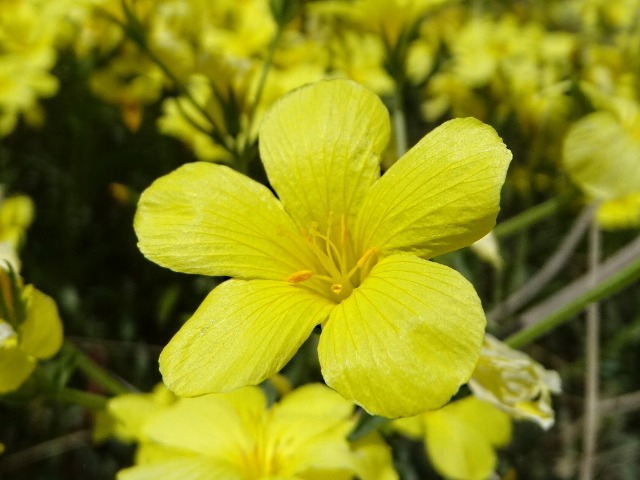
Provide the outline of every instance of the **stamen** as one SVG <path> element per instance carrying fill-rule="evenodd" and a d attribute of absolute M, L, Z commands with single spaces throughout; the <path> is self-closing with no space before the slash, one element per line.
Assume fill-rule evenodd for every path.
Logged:
<path fill-rule="evenodd" d="M 340 232 L 335 230 L 339 227 L 333 224 L 336 219 L 333 212 L 329 212 L 324 232 L 319 231 L 319 224 L 315 221 L 311 222 L 308 229 L 300 228 L 303 237 L 308 243 L 319 264 L 315 269 L 315 273 L 311 270 L 302 270 L 292 273 L 288 278 L 289 282 L 297 284 L 313 277 L 313 283 L 306 286 L 310 288 L 319 288 L 317 281 L 327 282 L 330 290 L 340 301 L 349 296 L 367 275 L 371 267 L 375 262 L 376 248 L 368 248 L 354 265 L 350 246 L 346 215 L 340 215 Z M 326 292 L 326 286 L 321 288 Z"/>
<path fill-rule="evenodd" d="M 295 272 L 288 277 L 287 281 L 291 283 L 296 283 L 296 284 L 301 282 L 307 280 L 313 276 L 313 272 L 309 270 L 300 270 L 302 271 Z"/>
<path fill-rule="evenodd" d="M 376 252 L 377 251 L 375 247 L 372 247 L 365 251 L 365 252 L 362 256 L 358 261 L 357 264 L 358 268 L 362 269 L 369 260 Z"/>
<path fill-rule="evenodd" d="M 312 238 L 308 230 L 303 227 L 300 227 L 300 230 L 303 237 L 306 241 L 311 242 L 312 242 Z"/>

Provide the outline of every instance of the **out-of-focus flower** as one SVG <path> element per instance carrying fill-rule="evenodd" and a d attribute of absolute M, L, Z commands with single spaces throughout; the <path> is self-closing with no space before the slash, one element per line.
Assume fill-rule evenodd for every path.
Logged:
<path fill-rule="evenodd" d="M 32 199 L 25 195 L 15 195 L 0 201 L 0 242 L 7 242 L 17 249 L 21 245 L 24 240 L 27 228 L 31 225 L 34 215 L 34 205 Z"/>
<path fill-rule="evenodd" d="M 181 397 L 224 391 L 260 382 L 282 369 L 318 324 L 323 326 L 318 350 L 323 376 L 329 385 L 370 412 L 390 417 L 405 416 L 444 405 L 472 373 L 481 348 L 485 319 L 476 291 L 457 271 L 425 259 L 471 244 L 492 229 L 498 209 L 500 191 L 511 155 L 493 129 L 472 118 L 450 121 L 428 134 L 379 179 L 379 162 L 390 132 L 388 112 L 377 96 L 353 82 L 335 79 L 300 88 L 280 100 L 266 116 L 260 131 L 260 151 L 270 183 L 280 196 L 278 201 L 267 188 L 224 166 L 202 163 L 188 164 L 158 180 L 142 194 L 134 224 L 143 254 L 161 265 L 183 272 L 236 277 L 217 286 L 164 350 L 159 360 L 165 383 Z"/>
<path fill-rule="evenodd" d="M 473 396 L 469 396 L 461 400 L 455 401 L 438 410 L 425 412 L 417 416 L 396 420 L 393 424 L 396 429 L 410 437 L 424 440 L 427 453 L 434 468 L 444 477 L 459 480 L 487 480 L 494 471 L 497 464 L 496 448 L 504 447 L 510 442 L 512 428 L 509 416 L 492 405 Z"/>
<path fill-rule="evenodd" d="M 601 227 L 608 229 L 640 227 L 640 108 L 635 107 L 635 115 L 629 115 L 623 118 L 610 112 L 598 112 L 590 114 L 577 121 L 568 132 L 563 146 L 563 164 L 570 176 L 587 195 L 593 199 L 601 202 L 597 214 L 597 220 Z"/>
<path fill-rule="evenodd" d="M 271 407 L 267 407 L 266 398 L 259 387 L 247 387 L 224 394 L 215 394 L 189 399 L 182 399 L 145 419 L 142 429 L 147 443 L 147 452 L 157 448 L 158 456 L 151 453 L 138 458 L 136 466 L 119 472 L 118 480 L 136 480 L 160 478 L 254 480 L 276 478 L 301 478 L 349 480 L 357 474 L 363 480 L 391 480 L 396 478 L 391 465 L 391 457 L 387 447 L 374 437 L 350 446 L 345 437 L 354 424 L 352 405 L 324 385 L 310 384 L 293 391 Z M 119 413 L 129 415 L 124 409 Z"/>
<path fill-rule="evenodd" d="M 0 393 L 5 393 L 18 389 L 31 374 L 35 368 L 38 360 L 50 358 L 60 349 L 62 342 L 62 326 L 55 302 L 51 298 L 30 285 L 24 285 L 21 278 L 9 267 L 3 264 L 0 268 Z"/>
<path fill-rule="evenodd" d="M 151 419 L 167 409 L 177 400 L 174 394 L 167 389 L 163 384 L 158 384 L 149 394 L 139 394 L 135 393 L 119 395 L 109 400 L 107 408 L 107 412 L 114 420 L 112 435 L 123 441 L 145 442 L 147 439 L 144 433 L 144 427 Z"/>
<path fill-rule="evenodd" d="M 478 398 L 491 403 L 517 419 L 524 419 L 536 422 L 544 429 L 548 429 L 553 425 L 555 416 L 551 403 L 551 393 L 559 393 L 561 388 L 560 378 L 557 372 L 545 369 L 538 363 L 522 352 L 512 349 L 487 333 L 478 364 L 468 385 Z"/>
<path fill-rule="evenodd" d="M 20 117 L 24 118 L 29 125 L 38 127 L 44 122 L 44 114 L 38 102 L 40 98 L 53 96 L 58 90 L 57 78 L 49 72 L 56 63 L 58 42 L 66 32 L 66 17 L 72 4 L 72 0 L 0 0 L 0 137 L 7 135 L 14 129 Z"/>
<path fill-rule="evenodd" d="M 21 268 L 21 264 L 18 253 L 21 246 L 24 241 L 27 229 L 33 221 L 34 213 L 34 207 L 32 199 L 25 195 L 17 195 L 2 199 L 2 187 L 0 185 L 0 268 L 7 269 L 9 265 L 15 272 L 19 272 Z"/>

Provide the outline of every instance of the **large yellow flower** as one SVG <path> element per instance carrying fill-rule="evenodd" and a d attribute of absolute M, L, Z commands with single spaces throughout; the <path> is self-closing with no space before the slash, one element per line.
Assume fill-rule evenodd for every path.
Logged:
<path fill-rule="evenodd" d="M 260 153 L 276 197 L 267 188 L 225 166 L 192 162 L 157 180 L 142 195 L 134 223 L 142 252 L 155 262 L 181 272 L 234 277 L 215 288 L 162 352 L 160 366 L 166 384 L 181 397 L 224 391 L 259 382 L 281 370 L 317 325 L 321 325 L 319 357 L 324 379 L 332 388 L 372 413 L 390 417 L 405 416 L 442 406 L 472 374 L 482 343 L 485 319 L 476 291 L 461 275 L 444 265 L 424 260 L 469 244 L 485 235 L 493 227 L 499 206 L 499 193 L 511 155 L 493 129 L 472 118 L 453 120 L 430 132 L 381 178 L 379 163 L 390 134 L 389 114 L 377 95 L 347 80 L 331 80 L 301 88 L 280 99 L 266 115 L 260 131 Z"/>

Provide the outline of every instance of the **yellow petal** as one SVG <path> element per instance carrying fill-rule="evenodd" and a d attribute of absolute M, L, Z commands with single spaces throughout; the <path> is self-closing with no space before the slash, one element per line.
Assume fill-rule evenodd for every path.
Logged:
<path fill-rule="evenodd" d="M 33 201 L 30 197 L 23 195 L 19 195 L 7 198 L 1 203 L 0 212 L 0 224 L 3 228 L 16 227 L 24 230 L 32 223 L 35 209 L 34 206 Z"/>
<path fill-rule="evenodd" d="M 225 166 L 196 162 L 183 166 L 156 181 L 141 195 L 134 223 L 141 250 L 146 257 L 163 266 L 177 271 L 215 276 L 229 276 L 247 278 L 287 279 L 292 273 L 309 267 L 313 262 L 306 257 L 306 248 L 298 230 L 283 210 L 281 205 L 267 188 Z"/>
<path fill-rule="evenodd" d="M 389 417 L 409 416 L 443 406 L 471 376 L 480 352 L 486 320 L 475 290 L 460 274 L 445 266 L 407 255 L 395 255 L 383 259 L 372 269 L 371 273 L 352 295 L 337 306 L 324 326 L 319 345 L 319 355 L 323 375 L 328 385 L 373 414 Z"/>
<path fill-rule="evenodd" d="M 62 323 L 60 319 L 57 307 L 53 299 L 47 295 L 34 288 L 32 288 L 29 296 L 25 319 L 20 328 L 20 348 L 29 354 L 40 359 L 46 359 L 56 354 L 62 345 L 63 337 Z"/>
<path fill-rule="evenodd" d="M 167 410 L 169 406 L 175 402 L 175 397 L 172 393 L 168 391 L 164 385 L 160 384 L 154 389 L 153 393 L 147 394 L 138 394 L 136 393 L 120 395 L 109 400 L 107 407 L 109 414 L 114 418 L 115 422 L 114 434 L 123 441 L 130 441 L 134 440 L 139 441 L 146 439 L 143 434 L 143 430 L 147 422 L 158 414 Z"/>
<path fill-rule="evenodd" d="M 478 423 L 487 425 L 481 417 L 488 412 L 479 402 L 471 396 L 460 401 L 454 402 L 439 410 L 424 414 L 427 452 L 433 465 L 439 473 L 448 478 L 453 478 L 463 480 L 483 480 L 488 479 L 496 466 L 497 456 L 483 427 L 478 428 Z M 509 417 L 488 404 L 484 404 L 494 411 L 496 415 L 503 415 L 507 422 Z M 502 421 L 494 427 L 498 429 L 503 428 Z"/>
<path fill-rule="evenodd" d="M 157 463 L 136 466 L 122 470 L 117 475 L 117 480 L 209 480 L 215 479 L 226 480 L 246 480 L 246 477 L 239 471 L 229 466 L 215 462 L 207 458 L 186 458 L 174 459 Z"/>
<path fill-rule="evenodd" d="M 375 94 L 353 82 L 345 80 L 330 80 L 312 84 L 294 91 L 279 100 L 265 116 L 260 132 L 260 152 L 269 179 L 286 209 L 300 226 L 307 227 L 315 221 L 323 232 L 327 227 L 327 220 L 331 213 L 338 219 L 344 214 L 349 225 L 368 189 L 379 176 L 381 155 L 389 139 L 390 129 L 388 113 L 381 101 Z"/>
<path fill-rule="evenodd" d="M 16 390 L 31 374 L 35 368 L 36 360 L 18 348 L 12 347 L 0 347 L 0 394 Z"/>
<path fill-rule="evenodd" d="M 563 164 L 572 179 L 589 195 L 599 199 L 611 199 L 640 192 L 640 138 L 624 128 L 612 113 L 605 112 L 597 112 L 588 115 L 576 122 L 568 132 L 563 145 Z"/>
<path fill-rule="evenodd" d="M 605 201 L 599 206 L 596 216 L 598 224 L 604 229 L 612 230 L 615 229 L 627 229 L 640 227 L 640 188 L 637 193 L 618 198 Z"/>
<path fill-rule="evenodd" d="M 353 404 L 347 401 L 340 395 L 326 386 L 321 384 L 308 384 L 294 390 L 294 391 L 284 397 L 278 404 L 277 409 L 274 409 L 274 417 L 282 416 L 315 417 L 326 420 L 346 420 L 353 412 L 354 408 Z"/>
<path fill-rule="evenodd" d="M 399 477 L 393 467 L 393 463 L 391 450 L 379 434 L 373 432 L 351 444 L 356 461 L 358 478 L 362 480 L 397 480 Z"/>
<path fill-rule="evenodd" d="M 483 401 L 472 395 L 451 404 L 456 410 L 455 415 L 465 423 L 471 426 L 482 434 L 490 444 L 496 447 L 506 447 L 511 440 L 512 423 L 509 415 L 493 405 L 489 402 Z"/>
<path fill-rule="evenodd" d="M 301 287 L 284 282 L 264 280 L 228 280 L 214 289 L 194 314 L 166 346 L 160 357 L 160 368 L 166 385 L 180 396 L 192 396 L 214 392 L 227 391 L 249 384 L 256 384 L 277 373 L 289 360 L 307 338 L 315 326 L 326 318 L 334 304 Z"/>
<path fill-rule="evenodd" d="M 422 438 L 424 434 L 424 427 L 421 414 L 409 417 L 401 418 L 397 419 L 392 422 L 393 428 L 397 431 L 411 439 L 417 440 Z"/>
<path fill-rule="evenodd" d="M 346 438 L 353 425 L 350 418 L 354 407 L 336 392 L 321 384 L 309 384 L 295 390 L 272 408 L 269 427 L 270 441 L 277 456 L 280 467 L 278 473 L 282 474 L 286 472 L 296 473 L 313 472 L 311 478 L 326 479 L 340 478 L 340 473 L 344 473 L 346 478 L 351 478 L 355 472 L 356 466 Z"/>
<path fill-rule="evenodd" d="M 428 259 L 470 244 L 486 235 L 494 225 L 499 208 L 500 192 L 512 156 L 492 127 L 472 118 L 450 120 L 429 133 L 397 162 L 385 174 L 369 191 L 357 221 L 355 235 L 356 243 L 362 251 L 374 246 L 382 255 L 405 250 Z"/>
<path fill-rule="evenodd" d="M 230 393 L 207 395 L 202 397 L 181 399 L 163 413 L 152 418 L 144 430 L 148 438 L 160 444 L 214 459 L 224 460 L 238 465 L 242 463 L 241 453 L 251 451 L 256 441 L 256 433 L 261 423 L 266 404 L 265 398 L 260 389 L 256 387 L 247 387 Z"/>

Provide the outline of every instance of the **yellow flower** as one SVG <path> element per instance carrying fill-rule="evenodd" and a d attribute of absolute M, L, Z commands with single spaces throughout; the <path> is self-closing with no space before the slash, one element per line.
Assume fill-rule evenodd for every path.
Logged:
<path fill-rule="evenodd" d="M 524 419 L 536 422 L 543 428 L 550 428 L 554 422 L 554 412 L 551 405 L 551 393 L 559 393 L 561 388 L 560 378 L 557 372 L 545 369 L 538 363 L 522 352 L 512 349 L 492 336 L 487 334 L 485 338 L 485 342 L 475 371 L 469 383 L 469 387 L 478 398 L 491 403 L 517 419 Z"/>
<path fill-rule="evenodd" d="M 490 404 L 472 396 L 448 404 L 439 410 L 423 413 L 417 416 L 394 421 L 394 427 L 409 437 L 424 438 L 426 450 L 433 467 L 444 477 L 459 480 L 482 480 L 489 479 L 496 466 L 497 460 L 495 448 L 504 447 L 510 442 L 512 427 L 508 416 Z"/>
<path fill-rule="evenodd" d="M 609 229 L 624 228 L 632 228 L 640 226 L 640 106 L 628 101 L 629 119 L 603 111 L 590 114 L 577 121 L 568 132 L 563 145 L 563 164 L 571 177 L 588 196 L 602 202 L 597 213 L 597 219 L 601 227 Z"/>
<path fill-rule="evenodd" d="M 7 271 L 0 267 L 0 393 L 6 393 L 17 389 L 31 374 L 35 368 L 37 360 L 48 358 L 56 354 L 62 344 L 62 326 L 55 303 L 51 298 L 30 285 L 24 286 L 21 280 L 13 270 Z"/>
<path fill-rule="evenodd" d="M 17 195 L 4 199 L 0 199 L 0 241 L 5 242 L 9 242 L 15 249 L 21 244 L 24 239 L 26 230 L 33 221 L 34 213 L 34 205 L 32 199 L 25 195 Z"/>
<path fill-rule="evenodd" d="M 220 164 L 189 163 L 157 181 L 142 194 L 134 224 L 143 254 L 160 265 L 188 273 L 234 277 L 215 288 L 161 354 L 160 365 L 166 385 L 182 397 L 224 391 L 259 382 L 281 370 L 318 324 L 322 326 L 318 349 L 322 373 L 327 384 L 371 413 L 392 417 L 411 415 L 443 405 L 470 378 L 481 348 L 485 319 L 476 291 L 458 272 L 427 259 L 469 244 L 485 235 L 493 226 L 499 206 L 499 194 L 511 155 L 493 129 L 472 118 L 449 121 L 426 136 L 380 178 L 379 162 L 390 136 L 389 114 L 377 95 L 346 79 L 319 82 L 297 90 L 279 100 L 265 116 L 260 132 L 260 152 L 269 179 L 279 198 L 262 185 Z"/>
<path fill-rule="evenodd" d="M 141 442 L 147 440 L 144 434 L 144 426 L 151 419 L 160 413 L 165 411 L 175 402 L 176 398 L 162 383 L 155 387 L 151 393 L 145 394 L 141 394 L 133 393 L 120 395 L 109 400 L 107 408 L 107 412 L 115 420 L 112 434 L 123 441 L 134 441 Z"/>
<path fill-rule="evenodd" d="M 345 480 L 363 472 L 361 454 L 367 457 L 382 452 L 374 441 L 359 446 L 369 451 L 352 450 L 346 439 L 347 434 L 353 426 L 352 405 L 324 385 L 313 384 L 298 388 L 268 409 L 264 395 L 259 387 L 248 387 L 229 393 L 182 399 L 150 419 L 144 426 L 144 432 L 151 444 L 162 451 L 162 456 L 147 456 L 134 467 L 120 471 L 118 480 L 137 480 L 161 478 L 192 479 L 212 478 L 228 480 L 288 479 Z M 363 480 L 390 478 L 372 474 L 371 469 L 365 469 Z M 377 459 L 367 458 L 372 463 Z"/>

